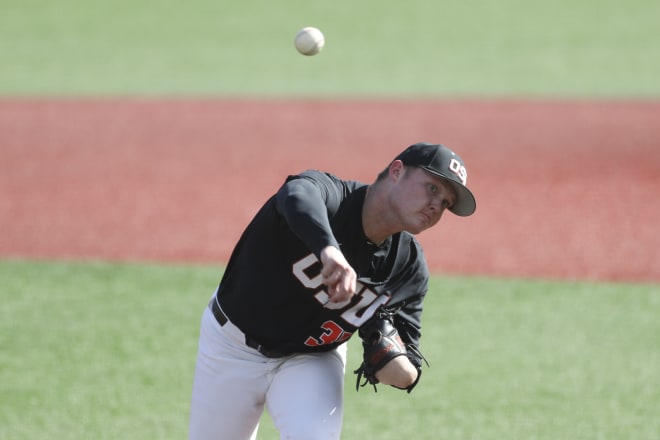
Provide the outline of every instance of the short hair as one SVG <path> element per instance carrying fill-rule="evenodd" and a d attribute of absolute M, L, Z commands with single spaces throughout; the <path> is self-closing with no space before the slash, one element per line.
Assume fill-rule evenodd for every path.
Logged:
<path fill-rule="evenodd" d="M 391 165 L 391 162 L 389 165 L 378 174 L 376 180 L 377 182 L 385 179 L 389 174 L 389 169 Z M 417 168 L 413 166 L 404 165 L 403 167 L 404 169 L 413 168 Z"/>
<path fill-rule="evenodd" d="M 376 181 L 380 181 L 385 179 L 388 176 L 389 172 L 389 165 L 377 175 Z"/>

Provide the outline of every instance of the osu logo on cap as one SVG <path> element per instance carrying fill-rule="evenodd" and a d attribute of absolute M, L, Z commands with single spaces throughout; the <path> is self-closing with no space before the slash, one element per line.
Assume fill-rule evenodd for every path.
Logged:
<path fill-rule="evenodd" d="M 449 170 L 456 174 L 464 186 L 466 185 L 467 181 L 467 171 L 465 167 L 456 158 L 452 158 L 449 164 Z"/>

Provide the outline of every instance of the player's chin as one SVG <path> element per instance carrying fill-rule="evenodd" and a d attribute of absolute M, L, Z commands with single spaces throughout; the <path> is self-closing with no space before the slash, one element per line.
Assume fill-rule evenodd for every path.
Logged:
<path fill-rule="evenodd" d="M 432 219 L 428 217 L 424 216 L 420 216 L 420 219 L 414 222 L 410 222 L 407 227 L 406 231 L 414 235 L 418 234 L 430 228 L 436 224 L 439 219 Z"/>

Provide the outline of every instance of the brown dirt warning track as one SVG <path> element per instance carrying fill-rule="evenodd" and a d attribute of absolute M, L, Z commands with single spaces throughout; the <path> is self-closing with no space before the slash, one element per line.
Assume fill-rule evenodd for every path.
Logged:
<path fill-rule="evenodd" d="M 459 152 L 468 166 L 468 183 L 477 197 L 477 214 L 466 219 L 447 214 L 436 228 L 419 235 L 434 273 L 597 280 L 658 282 L 660 278 L 660 102 L 404 101 L 96 100 L 0 100 L 0 257 L 169 261 L 225 263 L 244 226 L 287 175 L 312 167 L 368 183 L 403 147 L 418 141 L 445 143 Z"/>

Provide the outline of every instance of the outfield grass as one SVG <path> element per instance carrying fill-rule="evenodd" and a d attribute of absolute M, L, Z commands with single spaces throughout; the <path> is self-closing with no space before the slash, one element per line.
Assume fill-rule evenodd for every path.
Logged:
<path fill-rule="evenodd" d="M 174 1 L 90 0 L 62 0 L 55 2 L 28 0 L 3 0 L 0 18 L 0 96 L 176 95 L 225 96 L 404 96 L 557 96 L 582 97 L 660 96 L 660 26 L 660 2 L 653 0 L 560 0 L 552 2 L 521 0 L 438 2 L 423 0 L 384 3 L 378 0 L 286 1 L 255 0 L 240 2 L 220 2 L 213 0 Z M 305 58 L 294 51 L 292 40 L 297 29 L 309 25 L 319 26 L 326 34 L 327 46 L 319 56 Z"/>
<path fill-rule="evenodd" d="M 344 438 L 417 439 L 660 439 L 660 387 L 658 383 L 660 317 L 660 295 L 657 285 L 604 284 L 436 277 L 425 309 L 422 348 L 431 365 L 413 394 L 381 387 L 376 395 L 367 387 L 355 393 L 353 373 L 347 372 Z M 199 316 L 221 273 L 221 268 L 208 266 L 0 261 L 0 439 L 185 439 Z M 361 352 L 356 340 L 350 342 L 348 371 L 357 366 Z M 259 439 L 278 438 L 266 416 Z"/>

